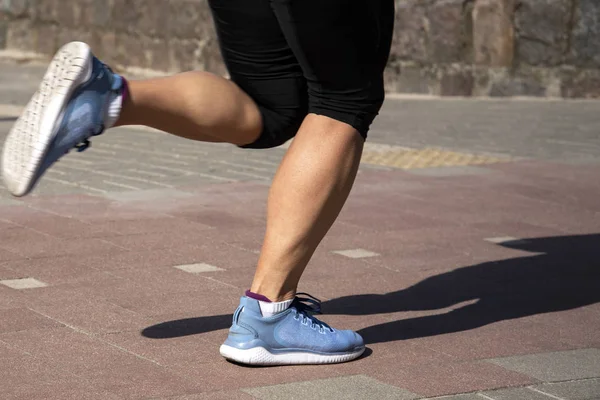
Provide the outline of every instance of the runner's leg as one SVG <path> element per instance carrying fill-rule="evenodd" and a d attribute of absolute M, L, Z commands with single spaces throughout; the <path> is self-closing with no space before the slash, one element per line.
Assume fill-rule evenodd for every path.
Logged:
<path fill-rule="evenodd" d="M 115 126 L 132 125 L 145 125 L 189 139 L 210 142 L 225 142 L 242 145 L 254 142 L 262 132 L 262 119 L 258 108 L 253 100 L 232 81 L 207 72 L 187 72 L 169 77 L 129 82 L 128 87 L 129 92 Z"/>
<path fill-rule="evenodd" d="M 379 110 L 384 99 L 383 72 L 389 52 L 393 24 L 394 4 L 392 0 L 306 0 L 300 1 L 272 0 L 272 5 L 281 27 L 303 70 L 309 89 L 309 115 L 302 125 L 274 180 L 269 197 L 267 230 L 257 270 L 251 290 L 274 301 L 286 300 L 294 297 L 299 280 L 314 251 L 337 217 L 352 187 L 369 127 Z"/>

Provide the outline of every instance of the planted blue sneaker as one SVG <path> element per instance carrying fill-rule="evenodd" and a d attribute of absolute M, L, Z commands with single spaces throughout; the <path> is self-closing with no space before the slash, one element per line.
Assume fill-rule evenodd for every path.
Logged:
<path fill-rule="evenodd" d="M 89 145 L 89 138 L 100 134 L 114 123 L 116 117 L 109 115 L 114 106 L 114 100 L 120 98 L 124 80 L 94 57 L 88 45 L 81 42 L 72 42 L 62 47 L 53 58 L 40 86 L 9 133 L 4 144 L 2 163 L 2 176 L 7 187 L 14 196 L 23 196 L 30 192 L 43 174 L 52 164 L 72 149 L 85 150 Z"/>
<path fill-rule="evenodd" d="M 220 349 L 221 355 L 227 359 L 243 364 L 252 365 L 330 364 L 350 361 L 361 356 L 365 349 L 363 340 L 356 332 L 335 330 L 313 316 L 320 313 L 320 302 L 309 295 L 310 298 L 296 297 L 288 309 L 271 317 L 263 317 L 258 300 L 243 296 L 233 318 L 233 324 L 229 331 L 229 336 Z"/>

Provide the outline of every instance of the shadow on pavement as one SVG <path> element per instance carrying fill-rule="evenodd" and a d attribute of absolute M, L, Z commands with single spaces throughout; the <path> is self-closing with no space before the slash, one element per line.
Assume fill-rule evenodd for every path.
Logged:
<path fill-rule="evenodd" d="M 142 331 L 142 335 L 148 338 L 157 339 L 163 339 L 180 337 L 204 333 L 227 328 L 231 326 L 233 314 L 228 315 L 222 315 L 202 317 L 192 318 L 170 321 L 151 326 Z"/>
<path fill-rule="evenodd" d="M 13 122 L 17 120 L 17 117 L 1 117 L 0 115 L 0 122 Z"/>
<path fill-rule="evenodd" d="M 500 321 L 533 315 L 572 309 L 600 302 L 600 234 L 539 238 L 501 243 L 507 247 L 535 253 L 529 256 L 479 264 L 461 268 L 428 278 L 408 288 L 385 294 L 367 294 L 343 297 L 324 302 L 323 307 L 325 314 L 364 315 L 410 311 L 432 311 L 446 309 L 468 302 L 468 304 L 440 314 L 398 320 L 365 328 L 359 331 L 367 344 L 409 339 L 469 330 Z M 232 315 L 219 315 L 166 322 L 145 329 L 142 333 L 147 338 L 170 338 L 197 334 L 230 327 Z"/>

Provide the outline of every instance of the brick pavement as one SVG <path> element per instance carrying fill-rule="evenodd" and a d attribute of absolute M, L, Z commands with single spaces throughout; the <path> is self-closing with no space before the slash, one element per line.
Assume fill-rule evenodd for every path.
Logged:
<path fill-rule="evenodd" d="M 599 282 L 600 174 L 596 102 L 396 100 L 389 100 L 370 139 L 370 157 L 383 148 L 394 156 L 378 164 L 366 158 L 348 204 L 313 259 L 300 288 L 324 300 L 325 321 L 361 332 L 370 350 L 357 362 L 332 366 L 245 368 L 223 361 L 217 352 L 240 294 L 250 283 L 264 226 L 265 202 L 270 178 L 285 149 L 252 152 L 219 145 L 205 145 L 137 129 L 114 130 L 95 140 L 89 152 L 69 156 L 52 170 L 32 196 L 19 200 L 0 194 L 0 379 L 2 398 L 13 399 L 252 399 L 322 398 L 337 399 L 409 399 L 445 397 L 452 399 L 600 399 L 600 297 Z M 426 158 L 436 148 L 440 157 L 431 157 L 427 168 L 410 168 L 396 161 L 406 155 L 406 147 Z M 16 109 L 0 105 L 0 139 L 6 133 Z M 434 162 L 449 152 L 458 153 L 455 164 Z M 487 161 L 479 164 L 459 163 L 479 157 Z M 0 103 L 20 103 L 11 97 Z"/>

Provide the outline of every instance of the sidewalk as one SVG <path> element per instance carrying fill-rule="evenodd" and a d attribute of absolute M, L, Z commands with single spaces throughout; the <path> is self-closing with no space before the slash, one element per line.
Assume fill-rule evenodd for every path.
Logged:
<path fill-rule="evenodd" d="M 446 396 L 450 399 L 600 399 L 600 146 L 599 102 L 389 99 L 371 136 L 355 188 L 339 219 L 311 262 L 299 289 L 322 299 L 326 322 L 362 333 L 369 349 L 357 362 L 330 366 L 247 368 L 228 363 L 218 353 L 239 298 L 251 281 L 263 232 L 267 187 L 285 148 L 245 152 L 230 146 L 195 143 L 148 130 L 119 128 L 95 139 L 87 152 L 68 156 L 50 171 L 32 196 L 17 201 L 0 188 L 0 382 L 2 399 L 416 399 Z M 4 139 L 18 110 L 26 91 L 2 79 L 0 85 L 0 141 Z M 4 62 L 0 69 L 5 77 L 25 71 Z"/>

